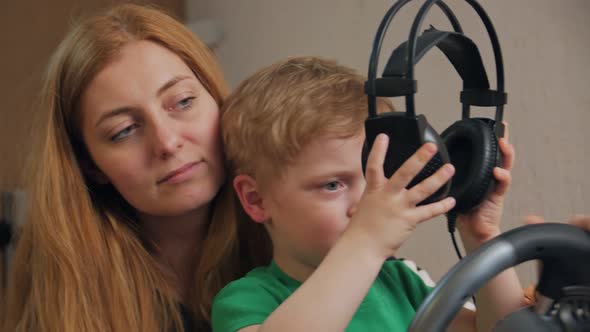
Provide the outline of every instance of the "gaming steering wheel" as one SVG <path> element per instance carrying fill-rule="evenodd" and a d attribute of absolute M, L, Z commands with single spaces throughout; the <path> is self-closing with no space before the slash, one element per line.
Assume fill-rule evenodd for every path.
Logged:
<path fill-rule="evenodd" d="M 488 281 L 499 273 L 508 268 L 529 260 L 538 259 L 542 261 L 542 268 L 537 289 L 537 303 L 534 307 L 526 308 L 511 314 L 497 324 L 493 331 L 498 332 L 514 331 L 565 332 L 575 332 L 590 331 L 590 233 L 570 225 L 557 223 L 542 224 L 523 226 L 507 232 L 490 241 L 473 253 L 465 257 L 446 274 L 421 305 L 408 331 L 418 331 L 423 332 L 444 331 L 466 300 Z"/>

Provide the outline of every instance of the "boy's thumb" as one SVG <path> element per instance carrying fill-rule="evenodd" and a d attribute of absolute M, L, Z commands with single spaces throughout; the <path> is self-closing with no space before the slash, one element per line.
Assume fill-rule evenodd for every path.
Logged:
<path fill-rule="evenodd" d="M 523 223 L 529 225 L 534 224 L 538 224 L 543 223 L 546 221 L 540 216 L 530 214 L 532 215 L 526 215 L 523 219 Z"/>

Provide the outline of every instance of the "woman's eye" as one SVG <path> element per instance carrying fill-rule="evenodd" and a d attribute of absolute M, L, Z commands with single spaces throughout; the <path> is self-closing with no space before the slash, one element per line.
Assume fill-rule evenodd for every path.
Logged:
<path fill-rule="evenodd" d="M 335 191 L 341 188 L 342 187 L 342 183 L 338 181 L 334 181 L 327 183 L 323 185 L 323 188 L 329 191 Z"/>
<path fill-rule="evenodd" d="M 186 110 L 191 108 L 193 104 L 193 100 L 196 98 L 191 96 L 192 97 L 188 97 L 181 100 L 176 104 L 176 109 L 179 110 Z"/>
<path fill-rule="evenodd" d="M 136 128 L 137 128 L 137 124 L 133 124 L 133 125 L 128 126 L 118 132 L 109 139 L 112 141 L 118 141 L 126 137 L 131 134 L 132 131 Z"/>

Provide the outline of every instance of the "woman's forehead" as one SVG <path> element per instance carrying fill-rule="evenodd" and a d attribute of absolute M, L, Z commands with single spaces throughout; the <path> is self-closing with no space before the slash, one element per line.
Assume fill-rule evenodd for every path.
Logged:
<path fill-rule="evenodd" d="M 176 76 L 187 76 L 196 79 L 195 75 L 184 61 L 173 52 L 153 42 L 147 41 L 141 41 L 126 44 L 114 59 L 107 64 L 92 80 L 87 89 L 87 94 L 94 94 L 101 93 L 112 97 L 127 96 L 135 92 L 150 93 L 155 95 L 164 84 Z"/>
<path fill-rule="evenodd" d="M 92 80 L 82 95 L 81 105 L 82 111 L 91 117 L 100 117 L 103 112 L 107 112 L 124 107 L 128 107 L 142 103 L 149 99 L 156 98 L 168 87 L 183 80 L 183 84 L 187 83 L 200 85 L 199 81 L 185 62 L 173 52 L 158 44 L 150 41 L 131 42 L 124 46 L 115 58 L 104 67 Z"/>

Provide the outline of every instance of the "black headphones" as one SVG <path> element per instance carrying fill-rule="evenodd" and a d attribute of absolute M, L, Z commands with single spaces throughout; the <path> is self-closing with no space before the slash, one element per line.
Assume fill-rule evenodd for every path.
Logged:
<path fill-rule="evenodd" d="M 365 171 L 368 154 L 378 133 L 386 133 L 390 138 L 384 166 L 385 176 L 390 177 L 423 143 L 432 142 L 439 148 L 437 154 L 411 182 L 408 189 L 434 173 L 445 163 L 452 163 L 456 170 L 454 177 L 434 194 L 419 204 L 426 204 L 451 196 L 456 199 L 456 205 L 451 212 L 455 214 L 465 212 L 479 205 L 494 188 L 496 182 L 492 172 L 494 167 L 503 165 L 497 139 L 504 136 L 503 106 L 508 98 L 504 90 L 504 72 L 500 46 L 493 25 L 482 7 L 475 0 L 465 0 L 472 6 L 482 19 L 492 43 L 496 66 L 497 90 L 490 90 L 488 79 L 478 48 L 472 40 L 465 36 L 458 21 L 444 1 L 429 0 L 422 6 L 413 23 L 409 39 L 394 50 L 380 78 L 376 78 L 378 59 L 385 32 L 394 16 L 409 0 L 399 0 L 387 12 L 378 29 L 373 45 L 365 90 L 368 97 L 368 117 L 365 123 L 366 139 L 362 157 L 363 169 Z M 463 116 L 440 135 L 429 125 L 424 115 L 415 115 L 414 95 L 417 90 L 417 83 L 414 79 L 414 65 L 434 46 L 438 47 L 455 67 L 463 82 L 463 90 L 460 95 Z M 441 8 L 453 26 L 454 32 L 440 31 L 432 27 L 418 37 L 417 33 L 424 18 L 434 3 Z M 406 111 L 377 114 L 377 97 L 406 96 Z M 496 107 L 495 119 L 470 117 L 470 106 Z"/>

